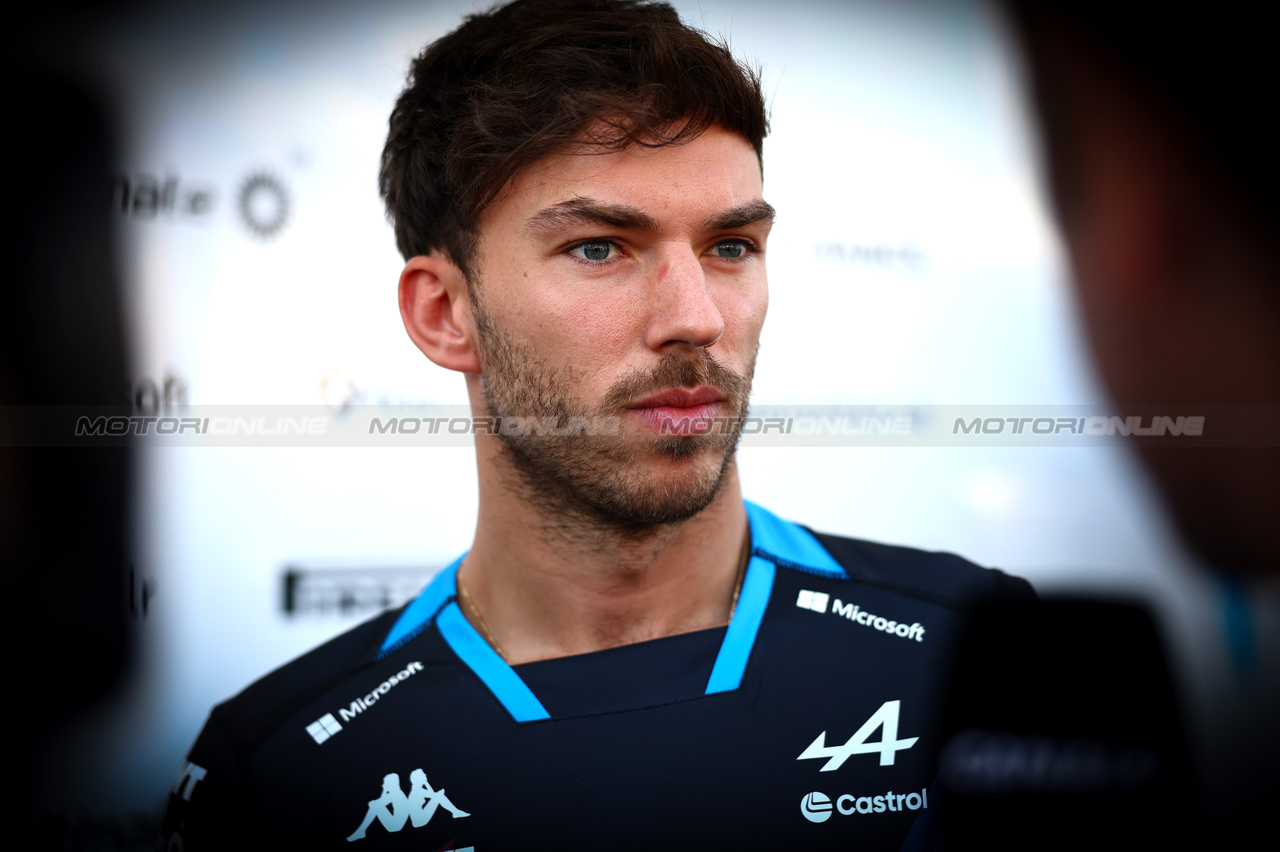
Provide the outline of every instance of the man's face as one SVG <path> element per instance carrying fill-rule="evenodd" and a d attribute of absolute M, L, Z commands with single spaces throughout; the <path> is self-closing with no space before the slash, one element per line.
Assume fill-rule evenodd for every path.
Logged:
<path fill-rule="evenodd" d="M 504 452 L 526 485 L 560 510 L 616 527 L 640 527 L 688 519 L 712 502 L 728 469 L 746 409 L 758 340 L 768 304 L 763 252 L 772 221 L 772 209 L 762 201 L 760 170 L 755 152 L 743 138 L 714 127 L 688 144 L 652 149 L 635 146 L 613 153 L 568 153 L 551 157 L 520 173 L 483 216 L 474 309 L 480 341 L 484 396 L 491 414 L 503 417 L 579 418 L 605 425 L 604 434 L 551 437 L 519 431 L 504 437 Z"/>

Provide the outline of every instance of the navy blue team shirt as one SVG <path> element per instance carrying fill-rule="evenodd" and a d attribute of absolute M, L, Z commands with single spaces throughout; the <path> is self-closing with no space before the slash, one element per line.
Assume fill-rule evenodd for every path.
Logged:
<path fill-rule="evenodd" d="M 1035 596 L 1027 582 L 957 557 L 814 533 L 747 502 L 752 550 L 735 614 L 728 626 L 511 667 L 464 618 L 456 598 L 457 560 L 407 606 L 384 613 L 264 677 L 212 711 L 172 790 L 161 847 L 189 851 L 248 848 L 375 850 L 516 850 L 899 849 L 919 817 L 937 809 L 929 794 L 937 759 L 940 704 L 949 652 L 971 606 L 986 600 Z"/>

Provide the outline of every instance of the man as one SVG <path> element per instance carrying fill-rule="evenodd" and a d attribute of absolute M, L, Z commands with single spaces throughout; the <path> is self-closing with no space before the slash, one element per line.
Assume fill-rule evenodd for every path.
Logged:
<path fill-rule="evenodd" d="M 1001 742 L 956 738 L 944 761 L 938 800 L 959 802 L 946 828 L 948 849 L 1249 847 L 1272 828 L 1279 789 L 1274 768 L 1280 754 L 1275 644 L 1266 644 L 1267 614 L 1251 624 L 1250 609 L 1266 609 L 1265 599 L 1249 601 L 1239 592 L 1239 577 L 1274 577 L 1278 563 L 1272 537 L 1280 508 L 1280 268 L 1275 239 L 1280 181 L 1270 123 L 1257 106 L 1272 98 L 1271 32 L 1237 3 L 1217 4 L 1210 10 L 1161 5 L 1007 0 L 1003 4 L 1022 49 L 1042 138 L 1052 197 L 1095 363 L 1112 400 L 1122 411 L 1204 415 L 1204 439 L 1173 446 L 1138 444 L 1141 457 L 1185 538 L 1228 594 L 1204 605 L 1222 611 L 1223 642 L 1233 657 L 1198 699 L 1195 763 L 1188 769 L 1179 738 L 1180 716 L 1145 616 L 1114 605 L 1060 604 L 1050 608 L 1003 607 L 980 621 L 956 664 L 964 687 L 953 695 L 950 729 L 963 730 L 974 717 L 1003 732 Z M 1037 779 L 969 770 L 1018 743 L 1090 743 L 1095 755 L 1158 755 L 1165 770 L 1126 774 L 1116 759 L 1087 782 L 1046 771 Z M 1023 636 L 1018 651 L 993 666 L 991 652 L 1013 631 Z M 1086 622 L 1107 640 L 1082 640 L 1073 627 Z"/>
<path fill-rule="evenodd" d="M 391 118 L 380 183 L 406 263 L 398 292 L 407 333 L 432 362 L 464 374 L 475 415 L 480 504 L 474 545 L 409 605 L 373 620 L 274 673 L 213 711 L 171 800 L 165 832 L 188 850 L 258 843 L 301 848 L 417 849 L 898 848 L 928 803 L 936 753 L 935 703 L 948 642 L 978 599 L 1031 594 L 1027 584 L 959 559 L 815 534 L 743 501 L 734 456 L 768 299 L 763 258 L 774 214 L 762 195 L 761 154 L 767 120 L 758 78 L 665 6 L 621 0 L 524 0 L 469 19 L 418 57 Z M 429 815 L 398 779 L 412 773 L 441 786 Z"/>
<path fill-rule="evenodd" d="M 1269 123 L 1258 109 L 1274 89 L 1270 36 L 1236 4 L 1216 5 L 1213 12 L 1170 11 L 1165 5 L 1086 2 L 1009 2 L 1005 3 L 1024 50 L 1041 128 L 1054 204 L 1074 278 L 1081 312 L 1099 372 L 1113 401 L 1123 406 L 1182 406 L 1207 414 L 1206 429 L 1215 446 L 1172 449 L 1141 445 L 1144 460 L 1188 542 L 1210 564 L 1228 573 L 1263 575 L 1280 567 L 1273 542 L 1275 518 L 1280 516 L 1280 427 L 1280 260 L 1276 248 L 1280 184 Z"/>

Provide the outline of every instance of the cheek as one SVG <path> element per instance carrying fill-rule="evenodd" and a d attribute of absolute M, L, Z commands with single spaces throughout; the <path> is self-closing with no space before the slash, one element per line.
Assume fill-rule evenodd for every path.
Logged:
<path fill-rule="evenodd" d="M 721 302 L 721 310 L 726 326 L 726 338 L 732 338 L 735 345 L 744 345 L 753 348 L 759 337 L 765 320 L 768 306 L 768 285 L 762 280 L 758 282 L 741 282 L 731 290 Z"/>
<path fill-rule="evenodd" d="M 759 291 L 756 296 L 753 309 L 754 310 L 756 334 L 758 335 L 764 323 L 767 313 L 769 298 L 768 286 L 766 281 L 762 281 L 759 286 Z"/>
<path fill-rule="evenodd" d="M 541 319 L 534 319 L 528 305 L 523 310 L 528 317 L 526 321 L 537 337 L 560 362 L 591 370 L 601 365 L 616 364 L 628 355 L 638 337 L 642 314 L 638 307 L 616 293 L 606 294 L 588 291 L 566 297 L 562 295 L 551 302 Z"/>

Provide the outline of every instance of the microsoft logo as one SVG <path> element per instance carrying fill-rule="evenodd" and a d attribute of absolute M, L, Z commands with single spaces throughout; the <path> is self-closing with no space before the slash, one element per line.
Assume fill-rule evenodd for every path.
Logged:
<path fill-rule="evenodd" d="M 317 744 L 322 743 L 343 729 L 331 713 L 328 713 L 306 727 L 307 732 Z"/>
<path fill-rule="evenodd" d="M 808 590 L 800 590 L 796 604 L 798 607 L 808 609 L 821 613 L 826 613 L 829 599 L 829 594 L 822 592 L 816 592 Z"/>

